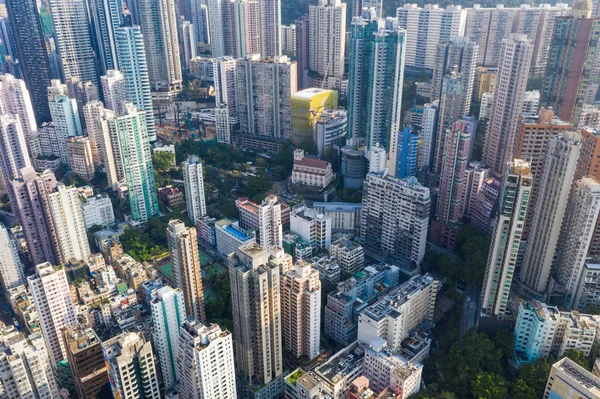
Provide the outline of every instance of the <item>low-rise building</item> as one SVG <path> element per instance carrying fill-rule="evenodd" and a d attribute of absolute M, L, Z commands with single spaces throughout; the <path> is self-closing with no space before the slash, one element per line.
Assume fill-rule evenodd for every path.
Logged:
<path fill-rule="evenodd" d="M 364 266 L 364 250 L 362 246 L 354 241 L 344 237 L 334 240 L 329 249 L 329 254 L 335 258 L 341 269 L 342 273 L 349 275 L 352 275 L 361 270 Z"/>
<path fill-rule="evenodd" d="M 330 217 L 332 221 L 332 232 L 358 232 L 361 223 L 360 219 L 362 204 L 358 203 L 330 202 L 313 202 L 313 208 L 320 213 Z"/>
<path fill-rule="evenodd" d="M 212 246 L 216 246 L 216 233 L 215 224 L 217 220 L 208 216 L 204 216 L 196 221 L 196 231 L 199 239 L 201 239 L 208 243 Z"/>
<path fill-rule="evenodd" d="M 99 194 L 95 196 L 88 198 L 80 204 L 86 230 L 88 230 L 93 226 L 98 226 L 105 227 L 114 224 L 115 220 L 114 211 L 111 199 L 105 194 Z"/>
<path fill-rule="evenodd" d="M 175 209 L 181 207 L 185 204 L 185 197 L 183 192 L 177 187 L 167 186 L 159 190 L 158 195 L 159 200 L 169 209 Z"/>
<path fill-rule="evenodd" d="M 95 167 L 94 166 L 92 150 L 90 140 L 88 137 L 76 136 L 68 139 L 66 145 L 69 164 L 71 172 L 85 180 L 90 181 L 94 178 Z"/>
<path fill-rule="evenodd" d="M 219 252 L 225 256 L 238 251 L 239 248 L 244 245 L 256 242 L 255 232 L 252 230 L 244 230 L 239 227 L 239 224 L 236 220 L 224 219 L 215 222 L 215 227 L 216 247 Z"/>
<path fill-rule="evenodd" d="M 303 205 L 298 205 L 292 209 L 290 220 L 290 231 L 300 236 L 302 240 L 317 248 L 325 249 L 329 249 L 331 242 L 331 218 Z"/>
<path fill-rule="evenodd" d="M 313 265 L 315 269 L 319 271 L 319 276 L 320 280 L 329 284 L 336 285 L 340 282 L 341 274 L 341 269 L 334 257 L 328 256 L 317 256 L 310 259 L 310 261 Z"/>
<path fill-rule="evenodd" d="M 329 162 L 324 161 L 317 159 L 305 157 L 304 150 L 296 149 L 294 152 L 294 160 L 291 180 L 294 185 L 314 187 L 321 190 L 326 188 L 335 179 L 335 175 Z"/>
<path fill-rule="evenodd" d="M 552 399 L 557 398 L 600 398 L 600 378 L 570 359 L 565 357 L 554 364 L 551 369 L 543 398 L 548 398 Z"/>

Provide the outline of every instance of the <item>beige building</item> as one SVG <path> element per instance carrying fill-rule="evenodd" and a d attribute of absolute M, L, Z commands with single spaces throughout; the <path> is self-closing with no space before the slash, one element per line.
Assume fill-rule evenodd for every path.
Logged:
<path fill-rule="evenodd" d="M 300 260 L 293 268 L 281 277 L 281 297 L 283 338 L 285 349 L 297 358 L 304 356 L 311 360 L 318 356 L 320 347 L 321 284 L 319 278 L 319 273 L 311 264 Z"/>
<path fill-rule="evenodd" d="M 568 358 L 563 358 L 552 366 L 543 398 L 592 398 L 596 399 L 600 398 L 600 378 L 587 370 Z"/>
<path fill-rule="evenodd" d="M 67 140 L 67 154 L 71 171 L 78 176 L 90 182 L 94 177 L 94 162 L 90 139 L 86 137 L 76 136 L 78 137 L 72 137 Z"/>
<path fill-rule="evenodd" d="M 316 187 L 320 189 L 326 188 L 335 178 L 335 174 L 334 174 L 330 163 L 322 160 L 305 157 L 303 149 L 296 149 L 294 152 L 294 163 L 292 173 L 292 182 L 295 184 Z"/>

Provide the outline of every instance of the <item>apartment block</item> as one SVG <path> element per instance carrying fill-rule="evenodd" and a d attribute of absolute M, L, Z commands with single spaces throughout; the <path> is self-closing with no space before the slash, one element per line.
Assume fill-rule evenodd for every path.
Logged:
<path fill-rule="evenodd" d="M 215 235 L 216 247 L 219 252 L 224 255 L 228 255 L 239 250 L 238 249 L 244 245 L 257 242 L 254 230 L 245 230 L 240 227 L 238 221 L 227 219 L 222 219 L 215 222 Z"/>
<path fill-rule="evenodd" d="M 568 358 L 563 358 L 557 362 L 552 366 L 544 394 L 544 398 L 549 398 L 558 397 L 567 398 L 581 396 L 593 398 L 600 398 L 600 378 L 587 370 Z"/>
<path fill-rule="evenodd" d="M 307 207 L 304 205 L 300 205 L 293 208 L 290 217 L 290 231 L 299 235 L 302 240 L 308 243 L 315 248 L 329 249 L 331 242 L 331 218 L 319 213 L 315 210 Z"/>
<path fill-rule="evenodd" d="M 329 254 L 335 258 L 343 273 L 349 275 L 353 275 L 363 269 L 364 265 L 364 251 L 363 247 L 354 241 L 344 237 L 334 240 L 329 248 Z"/>

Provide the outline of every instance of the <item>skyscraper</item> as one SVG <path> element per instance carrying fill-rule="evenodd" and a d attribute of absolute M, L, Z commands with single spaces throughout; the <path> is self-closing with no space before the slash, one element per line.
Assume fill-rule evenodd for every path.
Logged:
<path fill-rule="evenodd" d="M 91 29 L 94 48 L 98 62 L 100 75 L 104 75 L 110 70 L 118 69 L 118 59 L 115 35 L 115 29 L 119 27 L 123 22 L 124 13 L 122 0 L 88 0 L 89 13 L 91 20 Z"/>
<path fill-rule="evenodd" d="M 429 189 L 420 185 L 414 177 L 406 180 L 393 177 L 385 172 L 380 173 L 369 173 L 363 187 L 363 197 L 361 215 L 360 238 L 366 251 L 371 251 L 391 260 L 396 261 L 398 266 L 415 271 L 424 257 L 431 201 Z"/>
<path fill-rule="evenodd" d="M 185 300 L 185 310 L 188 316 L 193 318 L 201 322 L 206 322 L 206 316 L 202 281 L 196 229 L 193 227 L 186 227 L 182 221 L 178 220 L 171 220 L 168 225 L 167 230 L 167 236 L 171 262 L 173 266 L 173 279 L 178 288 L 183 292 L 183 296 Z"/>
<path fill-rule="evenodd" d="M 208 8 L 203 0 L 191 0 L 191 12 L 192 16 L 191 21 L 193 24 L 197 41 L 204 44 L 210 44 L 210 33 L 209 29 Z"/>
<path fill-rule="evenodd" d="M 503 40 L 500 57 L 501 62 L 499 66 L 496 89 L 490 118 L 487 127 L 483 152 L 483 162 L 489 167 L 496 176 L 502 175 L 504 166 L 514 152 L 519 118 L 523 104 L 523 96 L 525 92 L 532 53 L 531 44 L 525 35 L 514 34 L 508 39 Z"/>
<path fill-rule="evenodd" d="M 442 87 L 440 95 L 437 117 L 438 117 L 436 128 L 437 130 L 434 143 L 435 147 L 433 159 L 433 169 L 434 173 L 441 174 L 446 137 L 452 128 L 453 123 L 463 116 L 465 90 L 463 90 L 463 79 L 461 74 L 453 70 L 452 72 L 444 76 L 442 80 Z"/>
<path fill-rule="evenodd" d="M 126 177 L 131 214 L 132 219 L 137 222 L 145 222 L 151 217 L 159 213 L 155 182 L 146 122 L 146 112 L 137 110 L 132 104 L 127 104 L 127 114 L 117 118 L 117 126 L 118 140 L 124 173 Z"/>
<path fill-rule="evenodd" d="M 125 115 L 125 106 L 128 97 L 127 90 L 127 85 L 123 73 L 117 70 L 108 70 L 105 75 L 101 77 L 101 85 L 104 101 L 104 106 L 108 109 L 114 111 L 118 116 Z M 130 101 L 135 104 L 133 100 Z"/>
<path fill-rule="evenodd" d="M 309 68 L 313 73 L 317 73 L 319 77 L 314 80 L 319 85 L 311 85 L 314 87 L 322 87 L 322 83 L 328 77 L 341 78 L 344 73 L 344 57 L 346 34 L 346 4 L 341 2 L 341 0 L 319 0 L 318 5 L 309 5 Z"/>
<path fill-rule="evenodd" d="M 225 106 L 228 110 L 228 115 L 231 117 L 237 117 L 238 111 L 236 92 L 236 70 L 237 60 L 231 57 L 221 57 L 219 58 L 213 58 L 215 97 L 216 104 L 221 107 Z"/>
<path fill-rule="evenodd" d="M 73 186 L 67 188 L 63 183 L 58 183 L 55 191 L 48 194 L 48 206 L 50 211 L 48 216 L 53 218 L 54 229 L 56 236 L 55 251 L 58 257 L 59 264 L 64 264 L 73 258 L 80 261 L 86 259 L 91 254 L 90 249 L 80 204 L 77 188 Z"/>
<path fill-rule="evenodd" d="M 474 42 L 464 37 L 453 37 L 447 42 L 439 43 L 436 49 L 435 61 L 433 71 L 431 94 L 431 101 L 440 100 L 444 77 L 454 71 L 460 73 L 461 86 L 463 93 L 459 114 L 461 115 L 469 115 L 475 79 L 478 49 L 478 45 Z"/>
<path fill-rule="evenodd" d="M 295 264 L 293 269 L 284 274 L 281 279 L 282 332 L 285 349 L 297 358 L 304 356 L 311 360 L 318 356 L 320 348 L 321 292 L 321 284 L 319 278 L 319 272 L 309 263 L 301 261 Z"/>
<path fill-rule="evenodd" d="M 578 304 L 575 300 L 584 266 L 600 209 L 600 184 L 595 179 L 586 177 L 574 183 L 572 192 L 562 229 L 562 238 L 559 242 L 555 263 L 556 277 L 558 284 L 562 285 L 566 292 L 564 305 L 566 309 L 577 308 Z"/>
<path fill-rule="evenodd" d="M 264 248 L 277 247 L 281 248 L 283 235 L 282 231 L 281 210 L 281 205 L 278 201 L 277 197 L 273 195 L 270 195 L 266 197 L 258 208 L 258 213 L 259 237 L 260 243 Z"/>
<path fill-rule="evenodd" d="M 549 142 L 542 173 L 539 181 L 536 185 L 532 223 L 528 238 L 528 245 L 525 253 L 520 275 L 520 282 L 527 288 L 538 294 L 544 295 L 547 288 L 557 246 L 559 242 L 563 222 L 581 148 L 581 138 L 579 134 L 568 132 L 554 138 Z"/>
<path fill-rule="evenodd" d="M 258 0 L 259 12 L 260 44 L 260 53 L 262 57 L 274 57 L 281 56 L 281 16 L 281 0 Z"/>
<path fill-rule="evenodd" d="M 10 180 L 10 186 L 15 200 L 14 209 L 23 229 L 32 263 L 37 265 L 47 261 L 56 265 L 57 259 L 54 251 L 53 220 L 47 216 L 49 211 L 48 198 L 48 192 L 56 187 L 57 183 L 54 174 L 48 170 L 37 175 L 33 167 L 27 167 L 21 170 L 21 178 Z"/>
<path fill-rule="evenodd" d="M 201 162 L 197 156 L 190 156 L 187 161 L 182 162 L 182 167 L 186 199 L 186 202 L 188 218 L 194 223 L 206 215 L 206 205 L 204 184 L 203 171 L 203 167 Z"/>
<path fill-rule="evenodd" d="M 595 83 L 593 79 L 598 79 L 596 67 L 598 57 L 597 52 L 598 32 L 600 28 L 600 17 L 591 18 L 592 8 L 592 2 L 584 0 L 575 3 L 573 9 L 573 15 L 557 17 L 542 90 L 542 105 L 554 107 L 558 116 L 563 120 L 578 124 L 582 109 L 587 93 L 588 87 Z"/>
<path fill-rule="evenodd" d="M 81 83 L 92 82 L 97 88 L 98 84 L 94 55 L 90 33 L 88 26 L 88 14 L 87 5 L 85 0 L 51 0 L 50 4 L 55 40 L 60 60 L 63 76 L 66 82 L 72 78 L 77 78 Z"/>
<path fill-rule="evenodd" d="M 193 319 L 188 319 L 182 324 L 177 358 L 177 371 L 180 382 L 180 396 L 188 398 L 236 398 L 236 390 L 232 335 L 229 331 L 224 331 L 216 324 L 204 325 Z"/>
<path fill-rule="evenodd" d="M 5 293 L 10 289 L 25 283 L 24 267 L 19 257 L 16 241 L 3 224 L 0 224 L 0 281 Z"/>
<path fill-rule="evenodd" d="M 236 71 L 237 77 L 237 98 L 241 133 L 256 136 L 265 136 L 280 139 L 285 139 L 291 137 L 291 106 L 290 99 L 296 92 L 297 76 L 296 63 L 288 60 L 286 56 L 277 57 L 267 60 L 261 60 L 259 55 L 256 54 L 237 61 Z"/>
<path fill-rule="evenodd" d="M 145 340 L 142 333 L 126 332 L 102 343 L 103 354 L 108 369 L 111 388 L 114 397 L 129 398 L 141 396 L 147 399 L 157 399 L 161 398 L 158 382 L 154 356 L 151 342 Z"/>
<path fill-rule="evenodd" d="M 400 128 L 405 45 L 406 32 L 394 28 L 380 27 L 378 21 L 355 17 L 352 23 L 352 30 L 350 48 L 350 64 L 348 90 L 349 132 L 351 138 L 364 138 L 367 146 L 367 151 L 379 144 L 386 149 L 389 155 L 389 169 L 395 171 L 397 144 L 397 134 Z"/>
<path fill-rule="evenodd" d="M 189 61 L 196 57 L 196 50 L 197 42 L 193 25 L 188 21 L 182 21 L 179 25 L 179 30 L 181 39 L 180 42 L 180 51 L 182 64 L 182 68 L 189 71 Z"/>
<path fill-rule="evenodd" d="M 432 167 L 435 146 L 437 138 L 437 125 L 438 119 L 439 101 L 433 101 L 435 102 L 425 104 L 423 110 L 423 115 L 421 127 L 421 142 L 418 160 L 418 168 L 427 171 Z"/>
<path fill-rule="evenodd" d="M 229 272 L 231 285 L 234 334 L 236 338 L 235 344 L 236 368 L 245 386 L 258 388 L 266 384 L 270 387 L 274 384 L 280 384 L 281 393 L 283 389 L 282 381 L 277 380 L 283 374 L 282 351 L 282 338 L 280 294 L 280 266 L 270 260 L 271 256 L 268 251 L 256 244 L 249 244 L 240 247 L 238 251 L 228 256 Z M 278 390 L 269 388 L 273 392 Z"/>
<path fill-rule="evenodd" d="M 68 156 L 66 146 L 66 142 L 69 137 L 82 136 L 82 128 L 78 110 L 78 106 L 76 100 L 67 96 L 66 91 L 66 85 L 61 85 L 59 80 L 53 80 L 52 85 L 48 89 L 48 100 L 53 123 L 57 138 L 60 152 L 61 162 L 68 165 Z"/>
<path fill-rule="evenodd" d="M 35 106 L 34 109 L 37 122 L 40 124 L 51 120 L 50 113 L 47 102 L 46 90 L 50 83 L 49 65 L 41 23 L 36 0 L 8 0 L 6 4 L 15 39 L 17 54 L 25 82 L 30 93 L 32 102 Z"/>
<path fill-rule="evenodd" d="M 235 43 L 236 47 L 234 55 L 238 58 L 246 56 L 248 54 L 260 53 L 260 37 L 259 14 L 259 1 L 255 0 L 233 0 L 235 27 Z"/>
<path fill-rule="evenodd" d="M 309 15 L 305 15 L 295 20 L 296 40 L 296 45 L 295 54 L 297 65 L 297 76 L 298 80 L 297 85 L 299 91 L 309 87 L 308 84 L 309 56 L 309 37 L 310 33 L 309 22 Z"/>
<path fill-rule="evenodd" d="M 7 186 L 9 179 L 16 179 L 20 177 L 20 169 L 31 166 L 31 161 L 27 147 L 26 140 L 22 127 L 19 116 L 12 114 L 2 114 L 0 117 L 0 170 L 2 173 L 2 179 Z"/>
<path fill-rule="evenodd" d="M 63 267 L 56 267 L 47 262 L 36 265 L 36 274 L 27 278 L 31 294 L 40 319 L 41 328 L 47 348 L 50 354 L 50 362 L 55 369 L 59 362 L 67 357 L 66 345 L 62 335 L 62 329 L 77 322 L 75 307 L 72 300 L 65 271 Z"/>
<path fill-rule="evenodd" d="M 157 291 L 150 304 L 154 329 L 154 341 L 157 348 L 165 389 L 167 390 L 171 389 L 178 379 L 176 371 L 175 362 L 178 350 L 179 338 L 181 325 L 185 319 L 185 307 L 183 293 L 179 288 L 174 289 L 169 286 L 164 286 Z"/>
<path fill-rule="evenodd" d="M 0 112 L 3 114 L 9 114 L 18 115 L 20 119 L 20 123 L 23 130 L 24 136 L 28 142 L 31 135 L 37 130 L 37 126 L 30 92 L 27 88 L 26 83 L 22 80 L 16 79 L 11 75 L 0 75 Z M 44 101 L 47 105 L 47 101 L 44 97 Z"/>
<path fill-rule="evenodd" d="M 106 395 L 110 395 L 110 388 L 106 366 L 104 360 L 102 349 L 101 342 L 93 329 L 77 323 L 77 324 L 65 327 L 62 332 L 63 333 L 61 339 L 64 339 L 68 362 L 70 368 L 72 372 L 76 390 L 78 397 L 84 398 Z"/>
<path fill-rule="evenodd" d="M 144 1 L 138 2 L 141 29 L 143 34 L 150 85 L 153 91 L 172 92 L 180 91 L 182 87 L 182 75 L 178 36 L 176 7 L 174 0 L 165 0 L 161 1 Z"/>
<path fill-rule="evenodd" d="M 399 178 L 408 178 L 415 175 L 417 164 L 417 159 L 419 143 L 419 135 L 412 127 L 407 125 L 398 133 L 398 153 L 396 158 L 395 171 L 395 176 Z"/>
<path fill-rule="evenodd" d="M 115 34 L 116 38 L 120 71 L 123 75 L 125 83 L 125 91 L 127 102 L 131 103 L 139 109 L 146 112 L 146 121 L 148 133 L 148 138 L 151 142 L 156 140 L 155 124 L 154 117 L 149 72 L 146 55 L 144 36 L 139 26 L 133 26 L 131 17 L 125 17 L 124 24 L 116 30 Z"/>
<path fill-rule="evenodd" d="M 495 221 L 495 225 L 488 257 L 487 266 L 482 290 L 481 307 L 483 315 L 500 318 L 504 317 L 517 258 L 521 241 L 521 235 L 524 226 L 532 189 L 532 179 L 529 163 L 519 159 L 515 159 L 507 165 L 502 188 L 499 210 Z"/>

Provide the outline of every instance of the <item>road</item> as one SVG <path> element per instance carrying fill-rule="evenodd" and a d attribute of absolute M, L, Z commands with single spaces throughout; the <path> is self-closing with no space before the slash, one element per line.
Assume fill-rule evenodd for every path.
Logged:
<path fill-rule="evenodd" d="M 460 330 L 460 337 L 462 338 L 468 329 L 476 325 L 477 321 L 477 313 L 479 306 L 479 296 L 476 289 L 472 286 L 467 286 L 464 298 L 461 315 Z"/>

